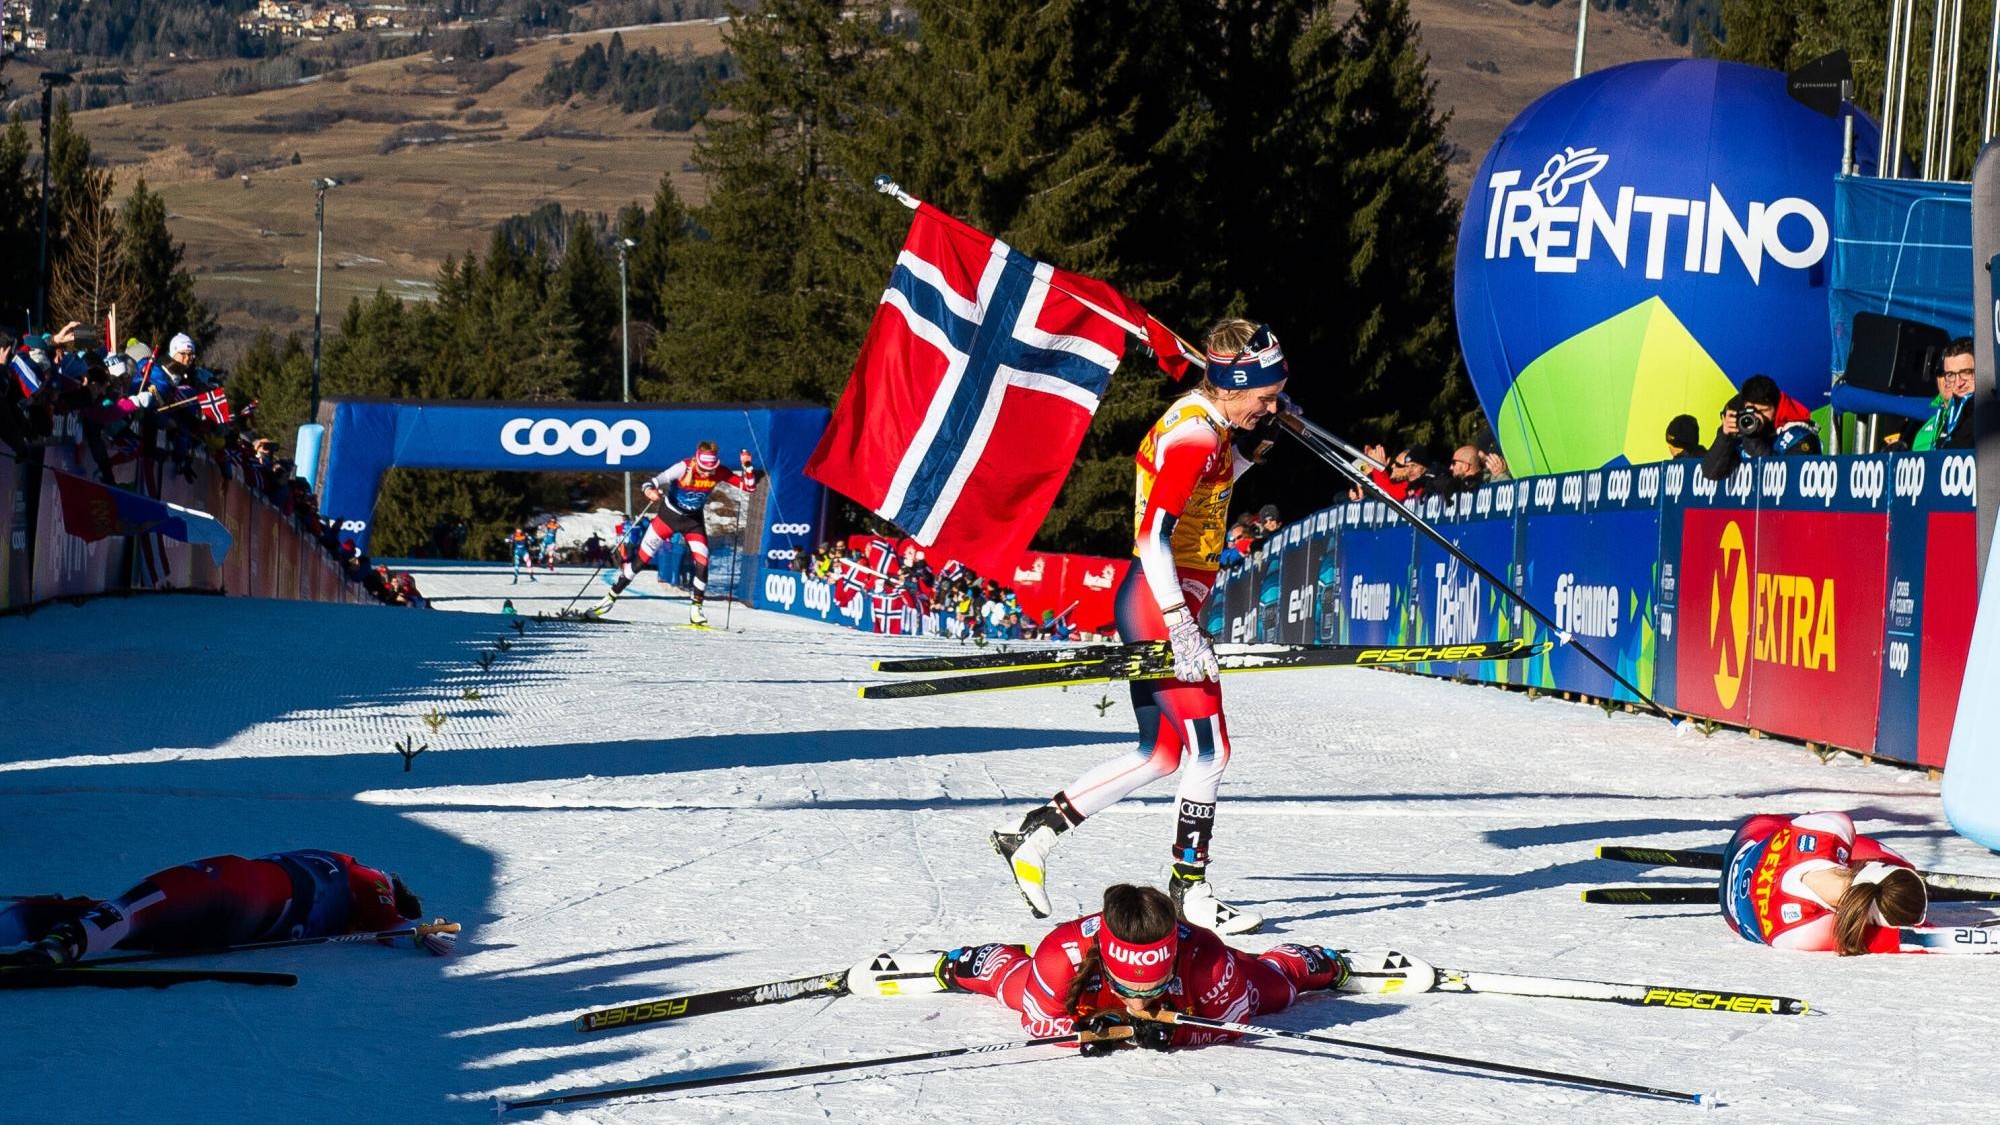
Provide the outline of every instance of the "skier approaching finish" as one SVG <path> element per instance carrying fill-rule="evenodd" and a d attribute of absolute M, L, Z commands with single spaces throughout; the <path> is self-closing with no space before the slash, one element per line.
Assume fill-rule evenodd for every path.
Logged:
<path fill-rule="evenodd" d="M 1223 933 L 1253 932 L 1263 917 L 1222 903 L 1206 880 L 1219 784 L 1231 752 L 1221 705 L 1218 663 L 1198 618 L 1218 571 L 1233 482 L 1256 461 L 1232 445 L 1232 430 L 1241 432 L 1259 458 L 1272 440 L 1262 428 L 1290 405 L 1281 393 L 1289 371 L 1270 327 L 1227 318 L 1210 329 L 1205 346 L 1207 369 L 1199 387 L 1175 401 L 1143 440 L 1137 454 L 1136 565 L 1130 568 L 1115 597 L 1116 632 L 1123 642 L 1169 641 L 1176 679 L 1133 681 L 1130 687 L 1140 737 L 1136 748 L 1087 772 L 1023 818 L 1017 829 L 995 831 L 991 838 L 1036 917 L 1048 917 L 1052 908 L 1044 880 L 1048 857 L 1061 834 L 1156 779 L 1181 771 L 1171 881 L 1172 899 L 1182 920 Z"/>
<path fill-rule="evenodd" d="M 510 584 L 518 584 L 523 564 L 527 566 L 529 582 L 536 582 L 534 574 L 534 563 L 530 556 L 531 542 L 524 528 L 517 527 L 509 539 L 513 557 L 513 576 Z"/>
<path fill-rule="evenodd" d="M 550 573 L 555 572 L 557 555 L 556 548 L 560 524 L 552 514 L 543 527 L 541 537 L 542 561 Z"/>
<path fill-rule="evenodd" d="M 1346 981 L 1351 970 L 1344 956 L 1332 949 L 1287 943 L 1255 955 L 1230 948 L 1212 931 L 1178 921 L 1172 899 L 1155 888 L 1118 883 L 1105 889 L 1100 912 L 1061 923 L 1025 954 L 1017 945 L 989 944 L 956 949 L 942 955 L 935 972 L 945 991 L 968 991 L 995 998 L 1020 1013 L 1023 1026 L 1034 1036 L 1103 1032 L 1118 1024 L 1131 1024 L 1135 1045 L 1155 1051 L 1232 1040 L 1235 1034 L 1174 1025 L 1149 1018 L 1163 1008 L 1207 1018 L 1235 1021 L 1288 1008 L 1302 991 L 1333 990 Z M 1083 1045 L 1085 1055 L 1116 1049 L 1117 1040 Z"/>
<path fill-rule="evenodd" d="M 1928 893 L 1921 877 L 1905 859 L 1869 837 L 1857 834 L 1848 813 L 1816 812 L 1793 818 L 1774 815 L 1754 816 L 1739 828 L 1725 852 L 1724 876 L 1719 889 L 1721 912 L 1732 930 L 1745 939 L 1776 948 L 1803 951 L 1836 951 L 1843 956 L 1901 951 L 1899 927 L 1921 925 L 1928 909 Z"/>
<path fill-rule="evenodd" d="M 0 913 L 0 947 L 26 946 L 0 956 L 0 965 L 57 965 L 91 958 L 115 949 L 168 951 L 198 949 L 403 928 L 422 919 L 422 903 L 397 876 L 362 864 L 349 854 L 303 849 L 248 859 L 233 855 L 213 856 L 155 873 L 115 899 L 66 898 L 50 895 L 17 900 Z M 441 956 L 450 953 L 456 934 L 432 933 L 423 938 L 424 947 Z"/>
<path fill-rule="evenodd" d="M 694 456 L 676 463 L 643 484 L 643 495 L 659 506 L 634 553 L 629 540 L 621 546 L 620 574 L 605 597 L 589 611 L 595 616 L 604 617 L 633 580 L 678 533 L 684 538 L 693 562 L 691 624 L 704 625 L 708 622 L 703 610 L 709 562 L 704 513 L 711 492 L 718 484 L 728 484 L 746 493 L 754 491 L 756 471 L 749 450 L 741 451 L 741 472 L 725 475 L 721 470 L 717 443 L 710 441 L 699 442 Z"/>

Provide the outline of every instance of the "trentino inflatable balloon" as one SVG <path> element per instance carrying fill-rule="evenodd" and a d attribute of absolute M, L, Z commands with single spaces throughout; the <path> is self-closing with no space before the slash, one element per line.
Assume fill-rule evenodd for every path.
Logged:
<path fill-rule="evenodd" d="M 1843 151 L 1843 125 L 1789 98 L 1779 72 L 1711 60 L 1655 60 L 1614 67 L 1565 84 L 1532 104 L 1505 130 L 1476 173 L 1458 239 L 1456 309 L 1462 347 L 1480 400 L 1516 472 L 1558 472 L 1662 460 L 1666 424 L 1677 414 L 1694 414 L 1707 438 L 1722 405 L 1748 376 L 1764 372 L 1813 410 L 1827 401 L 1830 350 L 1827 286 L 1834 184 Z M 1877 136 L 1873 124 L 1856 114 L 1856 150 L 1872 173 Z"/>

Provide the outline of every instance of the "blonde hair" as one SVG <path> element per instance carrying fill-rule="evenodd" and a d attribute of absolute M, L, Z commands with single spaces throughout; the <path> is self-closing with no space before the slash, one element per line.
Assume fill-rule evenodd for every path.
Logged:
<path fill-rule="evenodd" d="M 1244 353 L 1258 326 L 1253 322 L 1240 318 L 1229 317 L 1220 319 L 1210 326 L 1205 338 L 1204 350 L 1211 355 L 1237 356 Z M 1208 379 L 1205 373 L 1201 383 L 1197 389 L 1211 399 L 1220 400 L 1226 396 L 1233 399 L 1243 393 L 1241 389 L 1220 387 Z"/>

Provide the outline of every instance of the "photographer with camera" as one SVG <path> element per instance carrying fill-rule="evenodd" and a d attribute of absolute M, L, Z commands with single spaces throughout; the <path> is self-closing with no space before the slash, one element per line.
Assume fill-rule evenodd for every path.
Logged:
<path fill-rule="evenodd" d="M 1702 474 L 1710 480 L 1723 480 L 1734 473 L 1744 458 L 1777 455 L 1816 455 L 1823 451 L 1807 407 L 1782 392 L 1771 377 L 1759 373 L 1745 381 L 1737 398 L 1741 401 L 1732 419 L 1726 417 L 1702 462 Z"/>

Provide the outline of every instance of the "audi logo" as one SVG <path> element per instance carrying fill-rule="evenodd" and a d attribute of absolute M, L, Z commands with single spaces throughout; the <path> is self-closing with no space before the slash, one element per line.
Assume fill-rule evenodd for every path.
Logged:
<path fill-rule="evenodd" d="M 801 536 L 810 535 L 812 526 L 808 523 L 800 522 L 796 523 L 775 523 L 770 526 L 770 533 L 778 535 L 797 535 Z"/>
<path fill-rule="evenodd" d="M 1828 506 L 1839 491 L 1840 474 L 1838 466 L 1833 461 L 1804 463 L 1800 467 L 1800 497 L 1807 499 L 1818 499 Z M 1855 471 L 1864 468 L 1861 463 L 1852 467 Z M 1856 495 L 1860 497 L 1860 491 L 1856 488 Z"/>
<path fill-rule="evenodd" d="M 586 457 L 604 456 L 606 465 L 615 465 L 646 450 L 650 444 L 650 431 L 642 421 L 625 419 L 609 425 L 597 419 L 584 419 L 573 423 L 560 419 L 515 418 L 505 423 L 500 432 L 501 445 L 510 454 L 553 456 L 570 453 Z"/>

